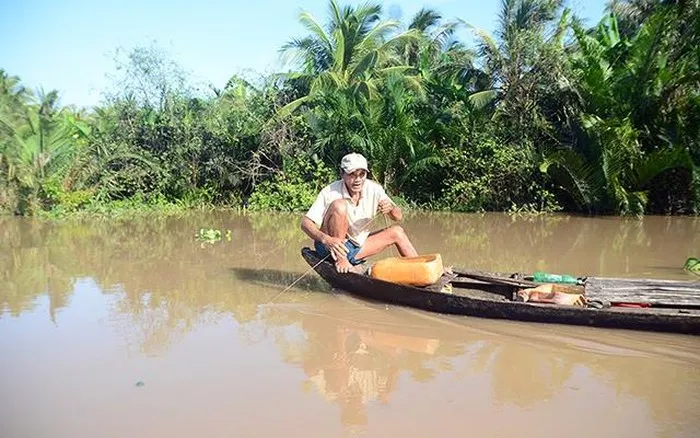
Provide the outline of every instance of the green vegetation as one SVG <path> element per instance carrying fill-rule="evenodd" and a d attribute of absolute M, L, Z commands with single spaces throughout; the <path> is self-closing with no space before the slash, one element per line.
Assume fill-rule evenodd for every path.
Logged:
<path fill-rule="evenodd" d="M 690 272 L 695 274 L 700 275 L 700 259 L 692 257 L 691 257 L 686 260 L 685 266 L 684 264 L 684 269 Z"/>
<path fill-rule="evenodd" d="M 159 207 L 177 210 L 199 206 L 296 211 L 307 209 L 320 187 L 337 177 L 339 157 L 354 150 L 369 158 L 373 177 L 408 205 L 418 208 L 463 211 L 567 211 L 594 214 L 698 214 L 700 210 L 700 30 L 700 0 L 613 0 L 598 25 L 586 29 L 561 0 L 503 0 L 494 36 L 470 25 L 468 17 L 443 18 L 438 11 L 423 9 L 406 24 L 385 18 L 380 5 L 342 6 L 331 0 L 327 22 L 303 12 L 299 19 L 308 31 L 280 48 L 294 61 L 291 71 L 253 80 L 234 75 L 224 87 L 204 92 L 191 86 L 179 68 L 154 48 L 140 48 L 128 54 L 113 92 L 91 111 L 59 106 L 57 92 L 29 92 L 18 78 L 0 69 L 0 211 L 22 215 L 96 213 Z M 458 39 L 466 31 L 477 41 L 473 48 Z"/>
<path fill-rule="evenodd" d="M 230 243 L 232 236 L 231 230 L 227 230 L 222 238 L 222 230 L 209 228 L 207 229 L 201 227 L 195 237 L 198 241 L 202 242 L 202 248 L 205 243 L 213 244 L 220 241 L 224 238 Z"/>

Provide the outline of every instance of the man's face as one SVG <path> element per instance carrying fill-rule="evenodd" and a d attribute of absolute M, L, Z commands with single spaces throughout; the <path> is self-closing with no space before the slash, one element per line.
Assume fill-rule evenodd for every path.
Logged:
<path fill-rule="evenodd" d="M 343 179 L 346 186 L 351 194 L 359 193 L 362 189 L 364 183 L 366 179 L 367 173 L 364 169 L 359 169 L 349 173 L 343 173 Z"/>

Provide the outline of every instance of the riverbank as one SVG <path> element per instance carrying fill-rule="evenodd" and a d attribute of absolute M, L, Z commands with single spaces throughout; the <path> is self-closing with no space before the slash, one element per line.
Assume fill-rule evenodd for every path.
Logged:
<path fill-rule="evenodd" d="M 30 215 L 41 210 L 78 210 L 87 205 L 97 211 L 114 201 L 137 197 L 183 204 L 243 205 L 248 209 L 295 211 L 309 205 L 320 188 L 338 176 L 340 158 L 350 151 L 367 156 L 372 178 L 410 204 L 426 209 L 468 212 L 489 211 L 565 212 L 627 215 L 700 213 L 700 151 L 697 128 L 700 105 L 697 95 L 698 2 L 657 2 L 641 10 L 617 8 L 586 29 L 560 1 L 502 2 L 496 37 L 474 29 L 461 19 L 453 20 L 427 9 L 404 23 L 391 20 L 381 8 L 348 8 L 322 24 L 344 32 L 326 34 L 320 20 L 302 15 L 306 35 L 291 38 L 285 49 L 299 61 L 284 74 L 233 76 L 223 85 L 202 92 L 189 85 L 181 68 L 157 47 L 138 47 L 117 62 L 121 76 L 99 106 L 86 110 L 60 106 L 59 92 L 32 93 L 19 78 L 0 69 L 0 209 Z M 474 32 L 476 46 L 438 43 L 459 30 Z"/>

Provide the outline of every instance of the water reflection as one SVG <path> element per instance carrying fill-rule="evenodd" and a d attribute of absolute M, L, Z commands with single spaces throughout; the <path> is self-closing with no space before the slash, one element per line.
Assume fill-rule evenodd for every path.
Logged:
<path fill-rule="evenodd" d="M 6 219 L 6 223 L 0 222 L 0 241 L 4 242 L 0 250 L 0 309 L 16 317 L 35 308 L 36 298 L 41 295 L 47 295 L 49 302 L 49 318 L 55 323 L 56 313 L 67 304 L 72 292 L 72 279 L 67 276 L 61 265 L 55 263 L 54 254 L 50 246 L 43 242 L 39 227 L 35 222 Z"/>
<path fill-rule="evenodd" d="M 371 426 L 368 412 L 377 412 L 380 405 L 391 404 L 396 393 L 416 382 L 431 383 L 439 393 L 457 389 L 463 399 L 478 398 L 483 405 L 498 409 L 518 408 L 518 413 L 545 412 L 557 401 L 570 403 L 572 393 L 589 392 L 588 387 L 606 389 L 591 394 L 588 402 L 606 407 L 591 424 L 603 425 L 617 422 L 616 400 L 632 400 L 643 403 L 664 437 L 690 432 L 700 421 L 696 409 L 700 402 L 697 341 L 689 337 L 681 337 L 684 342 L 664 347 L 674 337 L 661 334 L 648 337 L 606 332 L 602 338 L 599 331 L 556 326 L 544 328 L 533 324 L 516 324 L 504 329 L 494 328 L 493 322 L 447 317 L 425 318 L 422 314 L 405 310 L 388 310 L 353 299 L 350 304 L 342 300 L 331 303 L 321 302 L 305 308 L 269 308 L 261 315 L 267 324 L 296 325 L 303 331 L 303 338 L 278 339 L 286 361 L 302 368 L 306 377 L 302 385 L 304 391 L 313 392 L 339 408 L 339 419 L 349 431 L 358 431 Z M 560 418 L 551 418 L 552 423 L 563 424 L 581 414 L 570 410 Z M 659 341 L 658 348 L 648 347 L 650 342 Z M 484 393 L 474 393 L 478 387 L 487 388 Z M 445 404 L 445 398 L 437 396 L 438 403 Z"/>
<path fill-rule="evenodd" d="M 271 341 L 283 361 L 303 371 L 302 388 L 339 408 L 339 419 L 349 429 L 366 428 L 378 406 L 398 404 L 409 388 L 423 382 L 422 391 L 434 391 L 435 407 L 421 400 L 414 401 L 433 418 L 451 421 L 441 409 L 448 405 L 445 394 L 458 392 L 455 403 L 466 413 L 518 407 L 512 423 L 527 426 L 526 416 L 538 412 L 547 419 L 547 399 L 572 407 L 572 393 L 589 391 L 587 404 L 606 407 L 591 424 L 601 426 L 615 422 L 616 404 L 631 400 L 650 414 L 645 425 L 661 428 L 661 435 L 683 435 L 698 425 L 700 393 L 698 341 L 687 337 L 503 322 L 490 320 L 445 318 L 354 300 L 334 292 L 300 259 L 299 248 L 309 242 L 298 227 L 298 215 L 248 215 L 197 212 L 176 216 L 120 221 L 108 220 L 72 221 L 55 224 L 16 218 L 0 218 L 0 321 L 31 315 L 43 297 L 49 302 L 46 318 L 61 328 L 63 311 L 73 306 L 88 282 L 108 298 L 106 323 L 143 355 L 165 357 L 190 334 L 226 319 L 235 321 L 239 342 L 250 347 Z M 681 269 L 683 261 L 700 249 L 700 220 L 696 218 L 647 218 L 643 220 L 560 216 L 514 218 L 503 215 L 467 215 L 432 213 L 409 213 L 404 224 L 421 252 L 439 251 L 448 263 L 480 269 L 516 271 L 540 269 L 597 275 L 648 275 L 663 278 L 689 278 Z M 230 229 L 234 239 L 201 246 L 193 237 L 200 227 Z M 301 277 L 292 289 L 279 293 Z M 277 364 L 263 364 L 275 372 Z M 564 412 L 564 419 L 578 414 Z"/>
<path fill-rule="evenodd" d="M 230 267 L 243 265 L 258 268 L 264 262 L 279 263 L 280 247 L 254 232 L 250 218 L 241 216 L 185 214 L 173 217 L 156 216 L 141 220 L 78 220 L 57 224 L 17 218 L 0 219 L 0 313 L 17 317 L 34 309 L 40 297 L 47 296 L 50 303 L 49 317 L 58 324 L 56 317 L 76 291 L 76 282 L 82 279 L 93 280 L 103 293 L 114 297 L 113 322 L 125 326 L 123 331 L 133 333 L 140 341 L 143 351 L 156 354 L 163 351 L 171 341 L 183 335 L 199 324 L 223 314 L 232 314 L 241 324 L 256 319 L 259 305 L 276 293 L 269 288 L 255 291 L 231 275 Z M 204 226 L 233 230 L 234 241 L 201 246 L 194 238 L 195 231 Z M 285 294 L 284 299 L 300 299 L 299 295 Z"/>
<path fill-rule="evenodd" d="M 466 215 L 447 213 L 420 213 L 412 216 L 407 225 L 408 232 L 417 237 L 417 244 L 421 252 L 441 252 L 456 264 L 462 264 L 485 270 L 532 271 L 539 269 L 609 276 L 628 276 L 643 275 L 668 278 L 689 279 L 688 275 L 681 270 L 683 262 L 700 248 L 700 217 L 648 217 L 641 219 L 610 217 L 585 217 L 562 215 L 518 217 L 501 214 Z"/>
<path fill-rule="evenodd" d="M 299 248 L 310 243 L 298 227 L 298 214 L 258 214 L 244 215 L 227 212 L 193 212 L 172 216 L 157 216 L 127 220 L 72 220 L 61 223 L 49 223 L 30 219 L 0 218 L 0 304 L 9 315 L 17 316 L 34 308 L 37 298 L 46 295 L 50 302 L 49 318 L 55 322 L 56 315 L 69 302 L 76 280 L 90 277 L 107 293 L 119 297 L 115 312 L 135 318 L 132 324 L 143 327 L 151 350 L 158 350 L 157 343 L 165 345 L 168 331 L 195 326 L 203 314 L 231 314 L 242 324 L 256 319 L 259 305 L 265 303 L 309 269 L 299 255 Z M 700 249 L 700 218 L 676 217 L 648 217 L 641 220 L 621 218 L 589 218 L 559 215 L 530 217 L 514 217 L 498 214 L 473 215 L 410 212 L 404 224 L 421 252 L 440 251 L 447 263 L 487 270 L 530 271 L 537 269 L 594 275 L 648 275 L 663 278 L 687 279 L 690 275 L 681 269 L 684 260 Z M 303 294 L 329 291 L 328 287 L 312 272 L 281 298 L 287 301 L 305 299 Z M 231 230 L 233 239 L 202 246 L 193 237 L 201 226 Z M 261 289 L 250 289 L 251 275 L 255 275 Z"/>
<path fill-rule="evenodd" d="M 406 372 L 414 381 L 429 382 L 442 371 L 450 370 L 449 358 L 462 354 L 462 346 L 452 343 L 444 344 L 437 338 L 419 336 L 404 322 L 389 313 L 385 314 L 374 307 L 361 304 L 351 305 L 335 302 L 334 305 L 318 303 L 301 309 L 267 308 L 262 319 L 274 321 L 278 324 L 297 320 L 304 335 L 303 340 L 284 340 L 287 349 L 296 350 L 296 354 L 289 355 L 286 359 L 302 368 L 306 377 L 302 384 L 304 391 L 315 391 L 327 401 L 336 404 L 340 410 L 340 420 L 347 427 L 366 426 L 368 422 L 367 409 L 372 403 L 386 404 L 390 402 L 392 393 L 396 388 L 400 374 Z"/>

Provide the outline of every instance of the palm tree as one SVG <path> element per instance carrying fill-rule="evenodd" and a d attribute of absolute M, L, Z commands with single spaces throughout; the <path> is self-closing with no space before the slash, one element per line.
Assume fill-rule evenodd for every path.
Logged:
<path fill-rule="evenodd" d="M 511 132 L 519 137 L 525 135 L 535 127 L 539 129 L 547 128 L 540 106 L 544 93 L 557 91 L 552 89 L 552 84 L 561 84 L 564 76 L 562 71 L 564 50 L 564 39 L 571 17 L 570 11 L 566 9 L 562 10 L 563 0 L 502 0 L 495 38 L 484 31 L 468 24 L 477 35 L 479 55 L 483 60 L 483 71 L 490 76 L 494 88 L 476 93 L 470 98 L 476 106 L 481 107 L 497 100 L 499 104 L 497 116 L 512 126 Z"/>
<path fill-rule="evenodd" d="M 406 65 L 410 65 L 419 71 L 423 77 L 427 78 L 434 71 L 438 71 L 459 56 L 466 56 L 470 61 L 474 54 L 455 39 L 455 32 L 461 24 L 458 20 L 445 22 L 440 14 L 435 10 L 423 8 L 415 14 L 408 26 L 408 30 L 418 32 L 419 39 L 407 40 L 403 46 L 399 48 L 401 57 Z"/>
<path fill-rule="evenodd" d="M 476 53 L 457 40 L 455 34 L 458 28 L 464 24 L 462 20 L 445 21 L 437 11 L 423 8 L 411 20 L 408 29 L 420 31 L 420 39 L 408 41 L 399 50 L 404 63 L 416 69 L 420 75 L 430 98 L 439 100 L 435 109 L 449 103 L 443 99 L 465 101 L 475 105 L 477 109 L 481 109 L 493 99 L 491 89 L 493 85 L 489 76 L 475 66 Z"/>
<path fill-rule="evenodd" d="M 17 186 L 20 196 L 19 212 L 30 212 L 35 206 L 38 194 L 43 182 L 67 169 L 70 165 L 76 139 L 85 134 L 83 126 L 69 109 L 58 109 L 58 93 L 54 90 L 47 93 L 40 89 L 37 95 L 38 103 L 23 107 L 20 117 L 13 120 L 4 118 L 0 120 L 4 130 L 8 135 L 3 142 L 2 151 L 9 181 Z"/>
<path fill-rule="evenodd" d="M 24 109 L 32 97 L 31 92 L 22 85 L 18 76 L 9 76 L 4 69 L 0 69 L 0 208 L 13 208 L 9 205 L 14 203 L 11 199 L 15 197 L 14 190 L 9 185 L 15 171 L 14 164 L 11 160 L 11 147 L 14 141 L 14 127 L 22 123 L 24 115 Z"/>
<path fill-rule="evenodd" d="M 694 176 L 687 182 L 697 191 L 700 180 L 698 170 L 691 157 L 691 149 L 697 146 L 697 137 L 684 135 L 690 128 L 687 118 L 697 111 L 697 85 L 700 77 L 692 50 L 683 55 L 675 53 L 673 39 L 669 31 L 676 25 L 668 11 L 662 11 L 649 18 L 632 39 L 626 39 L 620 34 L 615 17 L 611 15 L 601 22 L 592 35 L 578 25 L 574 25 L 578 48 L 571 61 L 576 80 L 576 92 L 580 97 L 579 129 L 586 135 L 578 148 L 560 148 L 547 154 L 541 166 L 542 170 L 550 173 L 563 189 L 570 193 L 581 209 L 596 211 L 642 214 L 648 205 L 649 189 L 653 179 L 672 169 L 683 169 Z M 673 64 L 668 61 L 670 57 L 675 57 Z"/>
<path fill-rule="evenodd" d="M 282 48 L 286 54 L 293 54 L 301 64 L 301 71 L 285 75 L 288 82 L 293 81 L 308 92 L 288 103 L 278 111 L 278 115 L 288 116 L 304 104 L 306 119 L 316 139 L 314 147 L 321 155 L 326 163 L 335 168 L 341 156 L 350 151 L 368 152 L 371 162 L 375 161 L 370 152 L 386 145 L 381 143 L 383 125 L 377 126 L 372 123 L 385 105 L 385 87 L 389 80 L 401 82 L 403 86 L 422 96 L 423 86 L 415 70 L 405 63 L 399 55 L 399 50 L 412 41 L 418 41 L 420 34 L 416 28 L 400 32 L 400 23 L 393 20 L 381 20 L 382 7 L 378 4 L 370 3 L 354 8 L 350 6 L 340 7 L 335 0 L 329 2 L 331 18 L 324 28 L 307 11 L 301 14 L 300 21 L 311 33 L 300 39 L 293 39 Z"/>
<path fill-rule="evenodd" d="M 434 165 L 439 165 L 441 160 L 438 150 L 432 142 L 426 140 L 416 107 L 421 99 L 409 90 L 399 75 L 390 75 L 382 88 L 382 100 L 373 102 L 365 113 L 360 114 L 359 119 L 367 135 L 355 141 L 359 150 L 371 158 L 374 178 L 394 193 L 399 192 L 414 179 Z"/>
<path fill-rule="evenodd" d="M 641 24 L 654 12 L 663 4 L 669 4 L 676 1 L 656 0 L 609 0 L 606 5 L 605 11 L 616 16 L 619 23 L 620 34 L 625 36 L 630 37 L 636 32 Z"/>
<path fill-rule="evenodd" d="M 0 69 L 0 116 L 4 124 L 14 124 L 10 119 L 18 116 L 22 108 L 29 103 L 32 98 L 32 92 L 22 85 L 19 76 L 9 76 L 4 69 Z"/>
<path fill-rule="evenodd" d="M 122 167 L 125 162 L 134 162 L 141 167 L 149 166 L 150 173 L 156 170 L 153 165 L 138 154 L 118 148 L 111 148 L 100 141 L 91 128 L 109 125 L 106 129 L 117 130 L 117 126 L 109 124 L 112 119 L 105 111 L 99 109 L 92 121 L 83 113 L 68 107 L 59 107 L 59 93 L 54 90 L 47 92 L 41 89 L 32 95 L 17 83 L 3 77 L 0 86 L 3 92 L 0 96 L 5 102 L 15 102 L 11 112 L 6 105 L 0 113 L 0 174 L 0 201 L 7 208 L 21 214 L 32 214 L 39 206 L 50 207 L 67 199 L 64 195 L 70 192 L 75 192 L 65 207 L 70 209 L 89 200 L 96 192 L 113 190 L 126 175 Z M 7 195 L 9 191 L 15 191 L 14 196 Z M 122 166 L 115 166 L 119 162 Z"/>
<path fill-rule="evenodd" d="M 293 101 L 282 109 L 283 113 L 292 111 L 304 103 L 310 103 L 332 93 L 340 92 L 355 100 L 370 100 L 377 97 L 377 91 L 387 74 L 394 72 L 404 73 L 403 78 L 416 88 L 420 88 L 416 77 L 407 73 L 410 67 L 399 62 L 391 49 L 408 40 L 417 39 L 417 32 L 409 31 L 390 36 L 399 26 L 398 22 L 391 20 L 381 21 L 381 7 L 377 4 L 366 4 L 357 8 L 346 6 L 342 10 L 334 0 L 330 0 L 331 19 L 325 29 L 306 11 L 300 15 L 300 22 L 311 32 L 308 36 L 288 42 L 282 47 L 285 53 L 296 53 L 296 59 L 302 62 L 303 71 L 286 76 L 309 82 L 309 94 Z"/>

